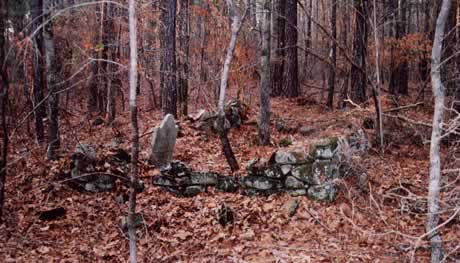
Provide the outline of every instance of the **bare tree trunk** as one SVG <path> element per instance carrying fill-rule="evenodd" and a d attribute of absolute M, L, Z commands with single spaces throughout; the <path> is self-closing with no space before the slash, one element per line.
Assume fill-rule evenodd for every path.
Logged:
<path fill-rule="evenodd" d="M 173 114 L 176 119 L 177 117 L 177 98 L 176 67 L 176 55 L 175 57 L 176 43 L 175 37 L 176 31 L 176 0 L 162 0 L 162 9 L 161 13 L 162 27 L 164 28 L 162 36 L 163 40 L 162 42 L 161 59 L 161 73 L 162 77 L 159 80 L 163 82 L 162 87 L 162 106 L 164 115 Z"/>
<path fill-rule="evenodd" d="M 260 114 L 258 134 L 259 144 L 264 145 L 270 144 L 270 75 L 270 8 L 270 0 L 257 0 L 261 1 L 262 9 L 262 24 L 261 28 L 262 32 L 262 47 L 260 61 L 261 65 L 260 94 Z"/>
<path fill-rule="evenodd" d="M 58 115 L 59 95 L 56 87 L 58 76 L 55 53 L 55 47 L 53 29 L 53 25 L 50 20 L 44 27 L 43 31 L 45 62 L 45 66 L 46 80 L 49 94 L 48 103 L 48 117 L 49 121 L 48 130 L 48 144 L 47 155 L 48 159 L 53 160 L 58 159 L 57 152 L 60 146 L 59 131 L 59 117 Z M 49 20 L 51 13 L 51 9 L 53 6 L 53 0 L 43 0 L 43 7 L 44 21 Z"/>
<path fill-rule="evenodd" d="M 330 19 L 331 29 L 331 37 L 333 38 L 331 41 L 330 60 L 331 64 L 329 67 L 329 80 L 328 82 L 329 90 L 327 102 L 327 106 L 332 109 L 333 107 L 333 103 L 335 88 L 336 61 L 337 45 L 337 31 L 336 22 L 337 4 L 337 0 L 332 0 L 332 6 Z"/>
<path fill-rule="evenodd" d="M 442 127 L 444 108 L 445 89 L 441 81 L 441 60 L 443 45 L 444 32 L 446 23 L 451 5 L 451 0 L 443 0 L 441 10 L 436 22 L 435 33 L 432 51 L 431 79 L 434 98 L 435 103 L 434 108 L 430 149 L 430 174 L 428 200 L 428 212 L 426 226 L 426 231 L 431 234 L 429 236 L 431 247 L 431 263 L 439 263 L 443 258 L 441 234 L 435 229 L 439 222 L 439 206 L 441 175 L 441 167 L 440 148 L 442 132 Z"/>
<path fill-rule="evenodd" d="M 33 54 L 33 105 L 35 109 L 34 113 L 35 119 L 36 138 L 38 143 L 42 143 L 45 140 L 43 119 L 46 114 L 45 104 L 43 102 L 43 91 L 44 89 L 43 70 L 44 63 L 43 58 L 43 40 L 41 31 L 36 34 L 33 40 L 34 49 Z M 43 21 L 42 16 L 42 0 L 37 0 L 35 1 L 31 1 L 30 5 L 32 18 L 33 21 L 32 32 L 36 30 L 40 26 Z"/>
<path fill-rule="evenodd" d="M 355 31 L 353 43 L 353 55 L 354 63 L 351 69 L 351 99 L 356 103 L 362 103 L 367 99 L 366 94 L 366 87 L 367 79 L 366 68 L 367 46 L 367 0 L 355 0 Z"/>
<path fill-rule="evenodd" d="M 222 144 L 223 151 L 229 165 L 232 171 L 235 171 L 239 169 L 238 164 L 233 152 L 227 135 L 228 131 L 225 127 L 225 98 L 229 75 L 230 68 L 233 58 L 236 45 L 237 38 L 239 33 L 247 11 L 248 5 L 247 1 L 245 1 L 245 10 L 243 15 L 238 14 L 238 11 L 233 0 L 226 0 L 226 2 L 230 11 L 232 20 L 231 27 L 231 36 L 229 44 L 224 62 L 221 79 L 220 87 L 219 91 L 218 112 L 217 124 L 220 140 Z"/>
<path fill-rule="evenodd" d="M 180 3 L 179 26 L 179 39 L 180 53 L 178 57 L 179 79 L 178 85 L 179 105 L 179 110 L 182 115 L 186 116 L 188 111 L 188 87 L 190 56 L 190 9 L 190 0 L 181 0 Z"/>
<path fill-rule="evenodd" d="M 6 120 L 6 111 L 8 99 L 8 93 L 9 83 L 6 66 L 8 64 L 3 62 L 7 61 L 6 60 L 5 48 L 6 44 L 6 23 L 8 15 L 8 1 L 7 0 L 3 1 L 0 1 L 0 94 L 1 128 L 2 138 L 0 150 L 1 155 L 0 162 L 0 222 L 3 222 L 3 217 L 4 197 L 7 169 L 8 139 L 8 132 Z"/>
<path fill-rule="evenodd" d="M 286 62 L 284 66 L 283 89 L 283 96 L 290 97 L 296 97 L 300 95 L 299 89 L 298 72 L 298 54 L 297 43 L 298 39 L 297 24 L 297 0 L 286 0 L 286 25 L 285 29 L 286 39 Z"/>
<path fill-rule="evenodd" d="M 380 79 L 381 79 L 380 74 L 380 54 L 379 47 L 380 49 L 378 34 L 377 14 L 377 9 L 376 0 L 373 0 L 373 23 L 374 29 L 375 55 L 375 65 L 376 83 L 373 89 L 374 98 L 376 101 L 376 117 L 378 125 L 377 124 L 376 131 L 379 133 L 381 150 L 382 154 L 384 153 L 384 141 L 382 112 L 381 99 L 381 91 L 380 84 L 381 86 Z"/>
<path fill-rule="evenodd" d="M 456 83 L 455 92 L 455 100 L 453 104 L 453 109 L 458 113 L 456 114 L 460 114 L 460 80 L 457 79 L 455 83 Z M 460 52 L 460 27 L 456 26 L 456 52 Z M 457 76 L 460 76 L 460 56 L 456 55 L 458 56 L 455 58 L 456 66 L 456 70 Z M 457 11 L 456 9 L 457 14 L 460 14 L 460 3 L 457 3 Z M 457 24 L 460 23 L 460 16 L 457 16 Z"/>
<path fill-rule="evenodd" d="M 115 12 L 113 3 L 107 3 L 106 12 L 106 18 L 107 22 L 105 28 L 107 35 L 107 56 L 111 58 L 112 62 L 117 60 L 117 53 L 116 51 L 118 47 L 117 38 L 115 32 L 114 18 Z M 116 95 L 115 97 L 116 88 L 114 78 L 114 67 L 113 63 L 107 63 L 107 110 L 106 108 L 108 114 L 107 123 L 110 124 L 115 120 L 116 114 Z"/>
<path fill-rule="evenodd" d="M 273 0 L 274 10 L 275 23 L 274 28 L 274 33 L 276 40 L 276 46 L 274 59 L 272 61 L 271 72 L 272 70 L 271 89 L 271 96 L 277 97 L 281 95 L 282 91 L 285 60 L 285 45 L 286 47 L 285 38 L 285 26 L 286 20 L 285 16 L 286 6 L 286 0 Z"/>
<path fill-rule="evenodd" d="M 137 258 L 136 231 L 134 221 L 136 209 L 136 191 L 135 186 L 137 182 L 138 170 L 139 139 L 139 137 L 137 110 L 137 92 L 138 70 L 137 65 L 138 61 L 137 46 L 137 25 L 136 2 L 135 0 L 129 0 L 128 4 L 129 20 L 129 41 L 130 51 L 129 74 L 129 103 L 131 115 L 132 135 L 131 165 L 130 188 L 128 215 L 128 221 L 129 248 L 130 254 L 129 259 L 131 263 L 137 263 Z"/>

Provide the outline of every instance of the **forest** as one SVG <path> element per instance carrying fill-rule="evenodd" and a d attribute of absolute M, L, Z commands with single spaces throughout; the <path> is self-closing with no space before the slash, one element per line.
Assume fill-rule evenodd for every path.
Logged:
<path fill-rule="evenodd" d="M 66 0 L 0 0 L 0 262 L 424 262 L 460 262 L 460 0 Z"/>

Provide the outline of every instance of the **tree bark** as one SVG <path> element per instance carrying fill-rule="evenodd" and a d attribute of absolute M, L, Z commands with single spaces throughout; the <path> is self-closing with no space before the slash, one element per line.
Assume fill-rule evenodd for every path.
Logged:
<path fill-rule="evenodd" d="M 136 209 L 136 192 L 135 185 L 137 184 L 138 170 L 139 140 L 139 135 L 137 111 L 137 92 L 138 70 L 137 65 L 138 61 L 137 44 L 137 25 L 136 0 L 129 0 L 128 4 L 129 20 L 129 44 L 130 50 L 129 73 L 129 102 L 131 117 L 132 135 L 131 164 L 130 187 L 128 214 L 128 221 L 129 249 L 130 253 L 129 260 L 132 263 L 137 263 L 137 258 L 136 231 L 134 221 Z"/>
<path fill-rule="evenodd" d="M 48 144 L 47 155 L 48 159 L 53 160 L 58 158 L 57 152 L 60 146 L 59 131 L 59 114 L 58 110 L 59 100 L 59 95 L 56 87 L 58 76 L 55 53 L 55 47 L 52 21 L 49 21 L 44 27 L 43 32 L 45 63 L 45 69 L 47 86 L 49 94 L 48 103 L 48 117 L 49 121 L 48 130 Z M 51 16 L 51 9 L 53 6 L 53 0 L 43 0 L 43 20 L 48 21 Z"/>
<path fill-rule="evenodd" d="M 441 81 L 441 58 L 442 54 L 444 33 L 446 22 L 448 17 L 451 4 L 451 0 L 443 0 L 441 10 L 436 22 L 435 33 L 432 51 L 431 81 L 435 104 L 434 109 L 431 140 L 430 147 L 430 173 L 428 199 L 428 210 L 426 226 L 426 231 L 431 234 L 428 236 L 431 244 L 431 262 L 436 263 L 441 262 L 443 258 L 442 245 L 442 240 L 439 232 L 435 229 L 439 222 L 439 206 L 441 175 L 441 166 L 440 149 L 442 134 L 442 126 L 444 110 L 445 89 Z"/>
<path fill-rule="evenodd" d="M 286 24 L 285 28 L 286 40 L 286 61 L 284 69 L 283 86 L 283 96 L 288 97 L 298 97 L 300 94 L 299 90 L 298 71 L 298 54 L 297 43 L 298 39 L 297 22 L 297 0 L 286 0 Z"/>
<path fill-rule="evenodd" d="M 175 57 L 176 43 L 175 37 L 176 31 L 176 0 L 162 0 L 162 8 L 161 19 L 163 30 L 162 38 L 163 37 L 161 52 L 161 67 L 160 78 L 162 89 L 162 107 L 164 116 L 168 114 L 173 114 L 177 119 L 177 98 L 176 67 L 176 55 Z"/>
<path fill-rule="evenodd" d="M 8 63 L 0 63 L 0 96 L 1 126 L 2 140 L 0 143 L 1 158 L 0 159 L 0 224 L 3 220 L 3 212 L 5 192 L 5 187 L 7 171 L 7 163 L 8 147 L 9 139 L 7 126 L 6 119 L 6 114 L 8 99 L 8 93 L 9 83 L 6 65 Z M 6 55 L 5 51 L 6 41 L 6 26 L 8 14 L 8 0 L 0 1 L 0 61 L 2 62 L 6 61 Z"/>
<path fill-rule="evenodd" d="M 34 113 L 35 119 L 36 138 L 38 143 L 42 143 L 45 139 L 43 119 L 46 114 L 45 104 L 43 102 L 43 92 L 45 85 L 43 77 L 43 70 L 44 66 L 43 55 L 43 44 L 42 29 L 40 32 L 36 34 L 33 40 L 34 51 L 33 52 L 33 105 L 35 109 Z M 38 0 L 34 1 L 31 1 L 30 5 L 32 20 L 32 32 L 38 29 L 41 25 L 43 21 L 42 16 L 42 0 Z"/>
<path fill-rule="evenodd" d="M 368 31 L 367 30 L 367 0 L 354 0 L 355 8 L 355 30 L 353 44 L 353 57 L 354 63 L 351 69 L 351 100 L 356 103 L 362 103 L 367 100 L 366 93 L 366 89 L 367 77 L 366 68 L 367 46 Z"/>
<path fill-rule="evenodd" d="M 330 17 L 331 31 L 331 36 L 333 39 L 331 40 L 330 59 L 329 74 L 329 78 L 328 82 L 329 90 L 327 102 L 327 106 L 332 109 L 333 107 L 333 103 L 335 88 L 336 61 L 337 45 L 337 31 L 336 22 L 337 4 L 337 0 L 333 0 L 332 3 L 331 13 Z"/>
<path fill-rule="evenodd" d="M 286 0 L 273 0 L 274 10 L 275 23 L 274 28 L 274 33 L 276 41 L 276 48 L 274 54 L 274 58 L 272 61 L 271 72 L 272 70 L 271 87 L 271 96 L 276 97 L 282 95 L 284 64 L 285 66 L 285 53 L 286 55 L 285 47 L 286 45 L 285 40 L 285 26 L 286 20 L 285 16 L 286 6 Z"/>
<path fill-rule="evenodd" d="M 114 15 L 115 17 L 115 6 L 111 3 L 106 3 L 106 21 L 105 31 L 107 35 L 107 39 L 106 43 L 107 47 L 107 56 L 111 58 L 112 61 L 117 61 L 117 54 L 116 50 L 118 45 L 115 32 Z M 110 124 L 115 120 L 116 116 L 116 95 L 115 97 L 116 88 L 114 78 L 114 67 L 115 67 L 113 63 L 107 63 L 107 110 L 106 108 L 108 114 L 107 123 Z"/>
<path fill-rule="evenodd" d="M 259 125 L 258 134 L 259 144 L 264 145 L 270 145 L 270 76 L 270 16 L 270 0 L 257 0 L 261 1 L 262 9 L 262 27 L 261 25 L 262 47 L 260 61 L 261 65 L 260 84 L 260 108 Z"/>
<path fill-rule="evenodd" d="M 186 116 L 188 112 L 188 87 L 190 56 L 190 9 L 190 0 L 180 0 L 179 28 L 179 39 L 180 53 L 178 57 L 179 79 L 178 85 L 179 105 L 179 110 L 182 115 Z"/>

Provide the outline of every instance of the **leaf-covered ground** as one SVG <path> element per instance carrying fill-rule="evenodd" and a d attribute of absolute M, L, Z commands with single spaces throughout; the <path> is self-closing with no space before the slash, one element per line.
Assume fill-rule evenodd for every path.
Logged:
<path fill-rule="evenodd" d="M 319 203 L 304 197 L 296 197 L 300 206 L 293 218 L 288 216 L 287 207 L 293 198 L 286 194 L 253 197 L 210 191 L 192 198 L 176 197 L 152 185 L 151 178 L 159 172 L 147 165 L 149 130 L 159 123 L 161 114 L 157 111 L 139 112 L 141 136 L 141 174 L 146 186 L 145 191 L 138 195 L 138 209 L 146 222 L 139 230 L 138 253 L 141 262 L 402 262 L 410 260 L 418 237 L 424 233 L 424 203 L 427 192 L 429 159 L 427 139 L 430 131 L 390 117 L 385 123 L 387 140 L 385 152 L 382 156 L 375 141 L 369 154 L 356 161 L 356 175 L 341 181 L 339 197 L 332 203 Z M 129 242 L 119 226 L 121 217 L 126 214 L 127 204 L 117 204 L 115 198 L 127 190 L 120 185 L 115 192 L 94 194 L 78 192 L 61 182 L 63 173 L 69 170 L 70 156 L 77 142 L 84 142 L 98 145 L 98 154 L 103 157 L 107 149 L 106 145 L 115 137 L 121 137 L 124 149 L 129 150 L 130 132 L 128 113 L 123 112 L 114 127 L 92 126 L 91 121 L 72 114 L 63 114 L 61 124 L 62 158 L 55 162 L 46 161 L 44 149 L 36 145 L 26 132 L 13 134 L 6 194 L 6 222 L 0 226 L 0 253 L 2 262 L 127 262 Z M 282 139 L 288 139 L 294 143 L 290 147 L 299 149 L 306 146 L 309 140 L 342 132 L 347 129 L 361 126 L 364 116 L 372 117 L 372 107 L 329 111 L 323 106 L 307 100 L 285 100 L 277 99 L 272 102 L 272 117 L 316 128 L 315 132 L 307 137 L 297 134 L 278 133 L 272 124 L 273 147 L 261 147 L 256 144 L 257 126 L 251 123 L 257 118 L 257 108 L 251 107 L 249 123 L 231 132 L 230 139 L 240 165 L 254 158 L 267 159 Z M 180 124 L 183 136 L 178 139 L 175 158 L 190 164 L 194 169 L 207 170 L 230 174 L 216 135 L 204 136 L 182 120 Z M 446 250 L 451 251 L 457 246 L 460 236 L 460 227 L 457 220 L 442 229 Z M 428 105 L 397 112 L 409 118 L 430 123 L 431 110 Z M 216 210 L 223 202 L 235 212 L 234 224 L 224 227 L 217 222 Z M 39 211 L 63 206 L 67 213 L 62 219 L 48 222 L 38 220 Z M 426 240 L 421 240 L 415 254 L 417 262 L 428 262 L 429 256 Z M 391 101 L 387 99 L 384 104 L 385 108 L 392 108 Z M 446 220 L 451 214 L 443 212 L 441 219 Z M 372 130 L 366 130 L 373 141 L 375 135 Z M 458 259 L 460 255 L 454 251 L 450 256 Z M 239 173 L 244 173 L 244 166 Z"/>

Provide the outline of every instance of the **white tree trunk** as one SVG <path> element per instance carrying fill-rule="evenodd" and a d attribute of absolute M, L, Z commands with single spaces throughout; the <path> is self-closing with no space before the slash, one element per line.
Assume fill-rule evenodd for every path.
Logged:
<path fill-rule="evenodd" d="M 441 10 L 437 19 L 436 24 L 432 53 L 431 77 L 432 87 L 435 103 L 434 108 L 433 125 L 430 148 L 430 174 L 428 200 L 428 212 L 426 226 L 427 233 L 433 232 L 428 236 L 431 246 L 431 263 L 440 263 L 443 257 L 442 252 L 442 242 L 439 231 L 435 230 L 439 222 L 439 204 L 440 192 L 441 170 L 440 147 L 442 132 L 442 126 L 444 110 L 444 103 L 445 91 L 441 79 L 440 69 L 442 48 L 442 44 L 446 21 L 448 17 L 451 4 L 451 0 L 443 0 Z"/>
<path fill-rule="evenodd" d="M 138 170 L 137 161 L 138 163 L 139 141 L 139 137 L 137 115 L 137 99 L 136 94 L 138 72 L 137 71 L 137 61 L 138 57 L 137 50 L 137 25 L 136 4 L 136 0 L 129 0 L 129 41 L 130 51 L 129 74 L 129 104 L 131 113 L 132 135 L 132 149 L 130 185 L 128 220 L 129 248 L 130 254 L 129 259 L 131 263 L 137 262 L 136 230 L 134 223 L 134 219 L 136 208 L 136 191 L 135 187 L 137 178 Z"/>

